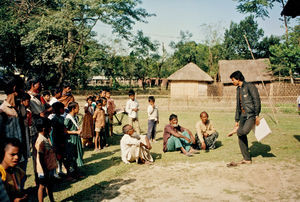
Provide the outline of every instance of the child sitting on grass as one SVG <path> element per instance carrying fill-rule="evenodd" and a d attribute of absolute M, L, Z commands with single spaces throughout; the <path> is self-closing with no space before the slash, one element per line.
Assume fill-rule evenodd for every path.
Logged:
<path fill-rule="evenodd" d="M 36 127 L 39 134 L 35 144 L 36 152 L 37 150 L 36 162 L 36 166 L 38 177 L 38 198 L 39 202 L 43 201 L 43 194 L 45 189 L 49 197 L 50 201 L 54 201 L 53 193 L 54 175 L 56 171 L 57 165 L 56 158 L 54 150 L 51 145 L 48 136 L 50 132 L 51 126 L 49 119 L 45 118 L 39 118 L 36 122 Z"/>

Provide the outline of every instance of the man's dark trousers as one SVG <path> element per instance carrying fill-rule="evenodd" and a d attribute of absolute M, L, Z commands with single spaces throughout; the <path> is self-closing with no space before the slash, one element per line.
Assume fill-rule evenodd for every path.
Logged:
<path fill-rule="evenodd" d="M 253 127 L 255 123 L 255 117 L 251 117 L 247 119 L 247 118 L 246 114 L 242 114 L 240 117 L 239 126 L 237 133 L 239 140 L 239 144 L 241 152 L 243 156 L 244 160 L 250 161 L 251 159 L 250 152 L 249 152 L 247 135 L 251 130 Z"/>

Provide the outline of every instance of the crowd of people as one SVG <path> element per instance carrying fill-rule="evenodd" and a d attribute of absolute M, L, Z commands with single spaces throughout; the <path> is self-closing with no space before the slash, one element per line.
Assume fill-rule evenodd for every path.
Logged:
<path fill-rule="evenodd" d="M 28 159 L 32 158 L 38 200 L 43 201 L 45 190 L 50 200 L 54 202 L 53 191 L 54 180 L 63 179 L 72 182 L 85 177 L 79 168 L 84 165 L 83 156 L 85 147 L 93 148 L 95 152 L 99 152 L 104 148 L 110 146 L 110 142 L 113 135 L 113 117 L 116 112 L 116 106 L 109 90 L 104 90 L 94 96 L 88 96 L 84 108 L 84 115 L 80 122 L 77 115 L 79 111 L 79 106 L 71 92 L 71 84 L 65 83 L 62 87 L 51 91 L 52 97 L 48 91 L 41 92 L 41 81 L 34 79 L 28 81 L 28 90 L 26 91 L 22 80 L 15 78 L 6 78 L 4 81 L 6 98 L 0 107 L 0 136 L 1 140 L 0 161 L 0 201 L 18 201 L 26 200 L 27 196 L 24 191 Z M 120 141 L 122 161 L 127 164 L 134 162 L 144 164 L 153 164 L 153 159 L 150 152 L 152 148 L 151 143 L 156 143 L 156 128 L 159 121 L 159 113 L 154 96 L 149 96 L 147 112 L 148 116 L 148 129 L 146 135 L 142 135 L 139 122 L 139 104 L 134 93 L 131 89 L 128 93 L 129 98 L 124 111 L 128 116 L 128 123 L 122 127 L 123 136 Z M 169 115 L 169 123 L 164 127 L 163 138 L 163 152 L 179 151 L 186 156 L 191 156 L 201 150 L 211 150 L 216 148 L 216 141 L 218 137 L 218 133 L 209 119 L 208 113 L 204 111 L 200 113 L 200 119 L 195 125 L 197 131 L 195 135 L 188 129 L 179 125 L 177 115 L 173 114 Z M 237 133 L 243 158 L 242 163 L 251 163 L 251 158 L 248 149 L 247 135 L 255 123 L 259 125 L 260 101 L 257 89 L 253 85 L 246 82 L 239 71 L 231 75 L 232 83 L 237 86 L 237 97 L 236 122 L 235 128 L 228 136 Z M 232 162 L 229 166 L 235 166 Z"/>

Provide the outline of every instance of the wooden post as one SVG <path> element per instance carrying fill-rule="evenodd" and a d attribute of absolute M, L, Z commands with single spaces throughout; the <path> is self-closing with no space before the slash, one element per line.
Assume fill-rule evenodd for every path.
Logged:
<path fill-rule="evenodd" d="M 269 95 L 267 91 L 264 83 L 261 77 L 259 78 L 261 78 L 261 82 L 263 86 L 263 88 L 265 92 L 268 97 L 268 100 L 270 105 L 272 109 L 273 116 L 275 120 L 276 124 L 278 124 L 278 121 L 275 115 L 275 110 L 276 110 L 272 102 L 272 100 L 271 100 Z M 247 36 L 245 35 L 243 35 L 245 39 L 251 54 L 251 55 L 253 59 L 254 60 L 255 60 L 254 56 L 252 52 L 252 50 L 249 43 L 247 39 Z"/>

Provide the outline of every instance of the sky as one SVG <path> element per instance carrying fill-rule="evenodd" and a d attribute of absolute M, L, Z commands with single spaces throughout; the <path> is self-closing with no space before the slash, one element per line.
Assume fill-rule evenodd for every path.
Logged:
<path fill-rule="evenodd" d="M 153 40 L 157 40 L 160 44 L 164 43 L 167 50 L 169 53 L 170 49 L 168 46 L 171 41 L 179 41 L 180 31 L 188 31 L 193 34 L 192 40 L 198 43 L 205 41 L 207 33 L 202 25 L 205 24 L 211 25 L 218 28 L 219 32 L 224 34 L 224 30 L 229 27 L 231 21 L 238 23 L 249 15 L 240 13 L 236 10 L 237 2 L 232 0 L 142 0 L 142 4 L 138 6 L 147 9 L 147 12 L 156 14 L 157 15 L 146 19 L 149 23 L 142 23 L 138 22 L 135 24 L 133 32 L 141 30 Z M 283 24 L 279 19 L 282 8 L 277 4 L 269 13 L 271 17 L 263 19 L 257 19 L 260 28 L 264 29 L 265 36 L 275 35 L 279 36 L 284 34 L 284 29 Z M 98 22 L 94 29 L 97 33 L 96 39 L 100 41 L 109 41 L 115 37 L 112 33 L 109 25 L 106 25 Z"/>

